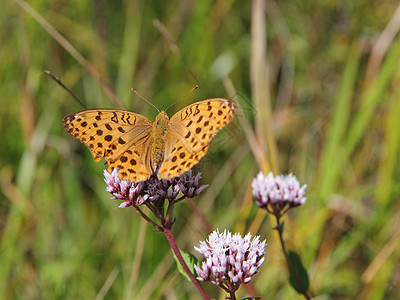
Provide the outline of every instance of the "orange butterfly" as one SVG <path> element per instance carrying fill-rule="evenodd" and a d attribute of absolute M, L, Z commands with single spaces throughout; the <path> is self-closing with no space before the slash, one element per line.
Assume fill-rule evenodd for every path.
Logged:
<path fill-rule="evenodd" d="M 172 116 L 171 120 L 163 110 L 158 114 L 154 122 L 141 115 L 123 110 L 105 109 L 96 109 L 86 110 L 64 117 L 63 125 L 67 132 L 88 146 L 96 162 L 105 156 L 109 173 L 115 168 L 119 169 L 119 178 L 135 182 L 147 180 L 152 174 L 157 173 L 158 179 L 168 179 L 176 177 L 191 169 L 205 155 L 213 137 L 232 120 L 237 109 L 237 104 L 232 100 L 221 98 L 214 98 L 197 102 L 184 108 Z"/>

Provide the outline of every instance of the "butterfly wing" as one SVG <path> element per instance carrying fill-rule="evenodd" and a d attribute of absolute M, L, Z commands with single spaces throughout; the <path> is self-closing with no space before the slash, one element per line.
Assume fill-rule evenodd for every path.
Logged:
<path fill-rule="evenodd" d="M 146 180 L 156 171 L 152 169 L 150 162 L 150 155 L 152 139 L 151 140 L 151 135 L 147 135 L 142 141 L 139 145 L 135 145 L 129 149 L 125 150 L 117 160 L 113 161 L 105 161 L 108 166 L 108 171 L 111 172 L 116 167 L 119 171 L 118 176 L 124 180 L 128 180 L 134 182 L 138 182 Z"/>
<path fill-rule="evenodd" d="M 158 172 L 158 178 L 163 179 L 169 179 L 180 175 L 192 168 L 205 155 L 213 137 L 225 126 L 233 119 L 237 109 L 237 104 L 233 100 L 220 98 L 211 99 L 200 101 L 186 107 L 178 112 L 171 118 L 168 132 L 165 142 L 165 149 L 164 160 Z"/>
<path fill-rule="evenodd" d="M 65 117 L 63 121 L 63 125 L 67 132 L 85 144 L 90 150 L 95 161 L 99 161 L 104 156 L 110 172 L 114 168 L 119 168 L 119 178 L 136 182 L 147 179 L 154 172 L 151 168 L 148 154 L 152 141 L 151 134 L 152 122 L 144 116 L 126 111 L 121 110 L 103 109 L 94 109 L 79 112 Z"/>

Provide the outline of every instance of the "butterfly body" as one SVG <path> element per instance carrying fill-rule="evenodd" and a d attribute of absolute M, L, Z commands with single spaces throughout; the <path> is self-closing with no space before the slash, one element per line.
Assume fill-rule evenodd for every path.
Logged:
<path fill-rule="evenodd" d="M 159 165 L 163 162 L 164 158 L 165 144 L 165 138 L 168 132 L 169 123 L 169 118 L 165 111 L 161 111 L 157 116 L 153 124 L 152 133 L 151 157 L 151 164 L 153 172 L 154 173 Z"/>
<path fill-rule="evenodd" d="M 191 169 L 205 155 L 213 137 L 232 120 L 238 105 L 230 99 L 214 98 L 197 102 L 179 111 L 169 119 L 167 114 L 163 111 L 158 114 L 154 122 L 143 116 L 129 111 L 108 109 L 94 109 L 82 111 L 66 117 L 63 121 L 63 125 L 67 132 L 87 145 L 91 152 L 95 161 L 99 161 L 104 156 L 110 172 L 115 168 L 119 169 L 119 178 L 136 182 L 147 180 L 152 174 L 156 173 L 159 179 L 168 179 L 176 177 Z"/>

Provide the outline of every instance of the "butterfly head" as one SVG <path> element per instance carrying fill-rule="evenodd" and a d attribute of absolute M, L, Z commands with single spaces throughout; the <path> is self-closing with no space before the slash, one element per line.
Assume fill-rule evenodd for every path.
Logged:
<path fill-rule="evenodd" d="M 165 111 L 161 111 L 157 116 L 154 122 L 154 128 L 155 128 L 159 131 L 164 131 L 166 130 L 169 123 L 169 118 Z"/>

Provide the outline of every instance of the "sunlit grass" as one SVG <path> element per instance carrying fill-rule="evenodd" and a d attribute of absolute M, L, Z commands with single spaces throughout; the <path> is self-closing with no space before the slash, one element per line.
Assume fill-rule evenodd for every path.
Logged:
<path fill-rule="evenodd" d="M 400 139 L 399 70 L 400 63 L 399 10 L 395 2 L 376 2 L 340 3 L 333 1 L 269 2 L 261 9 L 262 1 L 137 1 L 115 2 L 55 1 L 46 3 L 35 0 L 28 3 L 44 22 L 40 24 L 31 11 L 18 5 L 22 1 L 3 1 L 0 6 L 0 135 L 2 143 L 0 150 L 0 299 L 164 299 L 200 299 L 196 290 L 177 272 L 172 254 L 163 235 L 149 228 L 132 209 L 117 209 L 119 203 L 106 194 L 102 174 L 103 164 L 94 162 L 89 151 L 65 132 L 61 122 L 65 116 L 83 109 L 69 94 L 42 72 L 49 69 L 83 100 L 88 108 L 121 106 L 153 119 L 158 112 L 129 90 L 135 88 L 161 110 L 198 84 L 198 88 L 167 111 L 170 116 L 179 109 L 195 101 L 213 97 L 230 97 L 242 106 L 233 123 L 217 135 L 208 153 L 196 168 L 204 173 L 202 182 L 211 186 L 193 201 L 213 227 L 257 235 L 268 242 L 266 261 L 252 282 L 259 294 L 266 298 L 286 299 L 299 297 L 290 286 L 272 221 L 252 203 L 251 180 L 260 169 L 277 173 L 294 173 L 302 184 L 307 184 L 307 204 L 286 216 L 284 233 L 288 247 L 298 251 L 309 273 L 312 296 L 326 295 L 331 298 L 388 299 L 399 293 L 398 271 L 399 219 L 399 143 Z M 184 202 L 177 206 L 173 231 L 181 248 L 188 252 L 208 235 L 207 228 Z M 204 285 L 211 297 L 225 297 L 215 287 Z M 68 47 L 54 32 L 58 32 L 74 49 Z M 239 296 L 249 295 L 242 288 Z"/>

